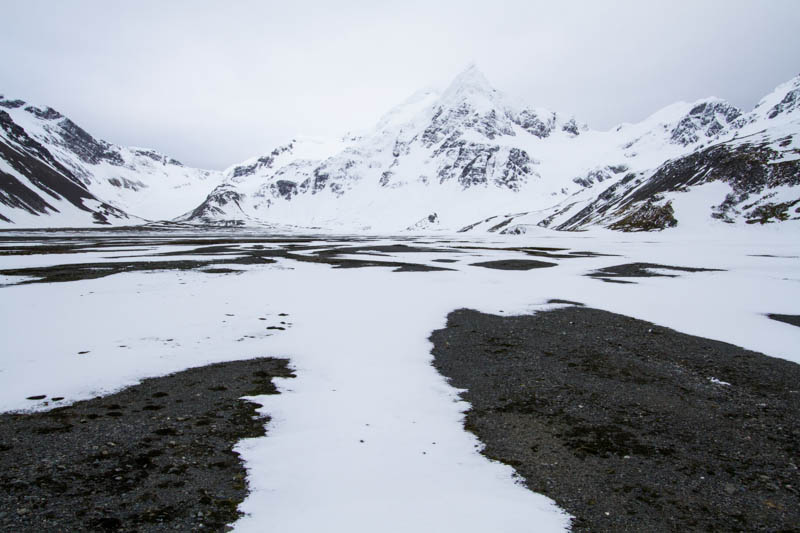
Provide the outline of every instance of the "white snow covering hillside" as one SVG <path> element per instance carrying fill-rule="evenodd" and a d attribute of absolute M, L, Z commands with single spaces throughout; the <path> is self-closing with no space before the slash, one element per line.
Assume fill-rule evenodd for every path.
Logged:
<path fill-rule="evenodd" d="M 221 172 L 186 167 L 176 160 L 150 149 L 118 146 L 95 138 L 58 112 L 48 107 L 41 107 L 18 100 L 0 98 L 0 109 L 10 115 L 12 121 L 24 130 L 26 134 L 39 143 L 61 164 L 73 174 L 93 196 L 131 216 L 131 219 L 122 219 L 118 223 L 133 224 L 173 218 L 179 213 L 201 202 L 212 188 L 221 181 Z M 13 227 L 83 226 L 92 224 L 92 217 L 60 201 L 58 212 L 43 216 L 11 209 L 0 204 L 0 214 L 4 213 L 14 221 Z M 0 137 L 8 142 L 8 133 L 0 129 Z M 3 167 L 6 172 L 13 171 L 6 162 Z M 16 170 L 14 176 L 29 181 Z"/>
<path fill-rule="evenodd" d="M 474 64 L 469 66 L 442 91 L 424 89 L 384 115 L 371 130 L 330 140 L 300 136 L 266 154 L 232 166 L 221 172 L 189 168 L 153 150 L 121 147 L 96 139 L 54 110 L 0 97 L 0 110 L 54 157 L 44 165 L 62 165 L 92 197 L 65 203 L 57 194 L 49 205 L 31 209 L 19 195 L 20 187 L 41 191 L 25 171 L 0 157 L 0 169 L 19 183 L 0 186 L 0 225 L 16 227 L 84 226 L 98 223 L 133 224 L 164 219 L 199 225 L 262 226 L 338 232 L 457 231 L 523 233 L 535 225 L 572 231 L 598 225 L 628 231 L 689 227 L 700 230 L 710 224 L 763 224 L 800 219 L 800 76 L 778 86 L 747 114 L 718 97 L 671 104 L 636 124 L 622 124 L 608 131 L 594 131 L 567 114 L 522 104 L 494 89 Z M 695 205 L 700 211 L 680 218 L 675 211 L 677 204 Z M 12 142 L 5 130 L 0 141 Z M 713 180 L 716 186 L 697 189 Z"/>
<path fill-rule="evenodd" d="M 670 105 L 636 124 L 623 124 L 606 132 L 590 130 L 567 115 L 517 104 L 493 88 L 473 64 L 442 92 L 422 91 L 385 115 L 370 132 L 324 145 L 339 150 L 320 157 L 309 156 L 303 142 L 294 142 L 263 158 L 227 169 L 224 183 L 208 197 L 202 209 L 187 213 L 179 220 L 199 223 L 284 224 L 308 227 L 371 232 L 470 228 L 474 231 L 494 229 L 498 223 L 521 225 L 539 223 L 556 214 L 563 222 L 627 175 L 636 174 L 646 181 L 663 163 L 742 135 L 765 130 L 771 139 L 794 134 L 799 130 L 795 112 L 798 78 L 779 87 L 748 115 L 717 97 Z"/>

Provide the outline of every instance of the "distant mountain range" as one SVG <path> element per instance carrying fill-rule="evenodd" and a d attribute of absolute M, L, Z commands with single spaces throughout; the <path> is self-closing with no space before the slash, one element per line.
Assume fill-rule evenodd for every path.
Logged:
<path fill-rule="evenodd" d="M 594 131 L 571 116 L 514 102 L 491 86 L 474 65 L 468 68 L 443 92 L 421 91 L 385 115 L 371 131 L 334 140 L 299 139 L 221 172 L 188 168 L 156 151 L 121 147 L 96 139 L 56 111 L 0 97 L 0 227 L 88 226 L 95 224 L 135 224 L 163 220 L 195 225 L 259 226 L 340 231 L 482 231 L 520 234 L 536 226 L 573 231 L 598 226 L 625 231 L 655 230 L 713 224 L 772 223 L 800 218 L 800 75 L 779 86 L 747 114 L 717 98 L 670 105 L 637 124 L 623 124 L 609 131 Z"/>

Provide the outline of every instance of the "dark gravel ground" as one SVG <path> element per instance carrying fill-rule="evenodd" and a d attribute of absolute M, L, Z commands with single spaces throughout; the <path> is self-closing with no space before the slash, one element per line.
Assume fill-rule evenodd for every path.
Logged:
<path fill-rule="evenodd" d="M 800 327 L 800 315 L 773 314 L 768 314 L 768 317 L 774 320 L 786 323 L 792 325 Z"/>
<path fill-rule="evenodd" d="M 148 252 L 132 250 L 129 262 L 120 257 L 110 261 L 91 263 L 79 263 L 10 269 L 0 269 L 0 275 L 11 276 L 23 276 L 27 278 L 12 284 L 49 283 L 94 279 L 126 272 L 168 270 L 198 270 L 211 273 L 231 273 L 237 271 L 223 265 L 265 265 L 274 263 L 280 258 L 294 261 L 326 264 L 336 268 L 359 268 L 374 267 L 393 268 L 395 272 L 427 272 L 452 270 L 447 268 L 412 262 L 343 258 L 338 256 L 345 254 L 384 255 L 388 253 L 416 253 L 420 252 L 453 253 L 449 249 L 417 247 L 401 244 L 391 245 L 339 246 L 325 247 L 309 254 L 297 253 L 309 249 L 320 248 L 306 245 L 304 239 L 297 242 L 279 242 L 275 239 L 243 239 L 233 240 L 187 239 L 162 242 L 146 238 L 139 240 L 101 240 L 91 243 L 79 241 L 38 246 L 10 246 L 0 251 L 0 256 L 47 254 L 69 254 L 90 251 L 102 251 L 107 248 L 117 252 L 120 245 L 157 247 L 168 245 L 199 245 L 196 249 L 165 252 L 154 251 Z M 152 260 L 153 256 L 165 258 L 186 255 L 201 256 L 209 258 L 202 260 Z M 264 244 L 281 244 L 280 248 L 265 248 Z M 0 242 L 5 242 L 6 238 L 0 232 Z"/>
<path fill-rule="evenodd" d="M 117 393 L 41 413 L 0 415 L 0 531 L 22 533 L 97 531 L 105 532 L 198 531 L 226 531 L 226 525 L 238 519 L 237 507 L 247 493 L 246 473 L 233 447 L 240 439 L 265 435 L 265 418 L 257 418 L 254 404 L 240 400 L 240 396 L 277 393 L 271 378 L 292 376 L 286 360 L 263 358 L 195 368 L 164 377 L 150 379 Z"/>
<path fill-rule="evenodd" d="M 518 259 L 510 259 L 506 260 L 496 260 L 474 263 L 470 265 L 493 269 L 506 270 L 518 270 L 522 271 L 540 268 L 544 268 L 557 266 L 557 263 L 534 260 Z"/>
<path fill-rule="evenodd" d="M 206 268 L 224 264 L 243 265 L 262 265 L 276 263 L 274 259 L 247 256 L 233 259 L 221 259 L 210 261 L 182 260 L 170 261 L 121 261 L 94 263 L 70 264 L 0 270 L 0 275 L 31 277 L 16 284 L 46 283 L 74 281 L 100 278 L 125 272 L 169 270 L 186 270 L 199 269 L 205 272 L 215 273 L 213 267 L 210 271 Z M 236 270 L 227 268 L 228 273 Z"/>
<path fill-rule="evenodd" d="M 450 313 L 446 328 L 432 333 L 434 364 L 456 387 L 468 389 L 462 396 L 472 404 L 464 425 L 485 443 L 485 455 L 513 466 L 525 479 L 530 489 L 547 495 L 574 516 L 573 532 L 800 531 L 800 366 L 727 344 L 692 336 L 605 311 L 573 306 L 527 316 L 501 317 L 464 309 Z"/>
<path fill-rule="evenodd" d="M 603 281 L 621 283 L 634 283 L 632 282 L 619 280 L 614 278 L 667 277 L 677 277 L 681 273 L 708 272 L 717 272 L 721 269 L 713 269 L 690 267 L 664 265 L 649 263 L 628 263 L 602 268 L 587 274 L 587 276 L 602 279 Z M 663 272 L 664 270 L 673 271 L 677 274 L 667 274 Z M 661 272 L 653 271 L 652 269 L 657 269 L 663 271 Z"/>
<path fill-rule="evenodd" d="M 531 256 L 554 259 L 568 259 L 606 256 L 611 257 L 616 256 L 613 254 L 605 254 L 588 251 L 571 251 L 567 248 L 541 247 L 515 247 L 497 248 L 481 246 L 466 246 L 463 245 L 455 247 L 461 250 L 503 251 L 521 252 Z"/>

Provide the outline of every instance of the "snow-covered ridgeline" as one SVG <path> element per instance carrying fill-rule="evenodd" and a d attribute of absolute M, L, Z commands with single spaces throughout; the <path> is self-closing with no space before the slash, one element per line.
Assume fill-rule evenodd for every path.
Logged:
<path fill-rule="evenodd" d="M 187 168 L 176 161 L 151 150 L 124 148 L 96 139 L 52 109 L 0 98 L 0 112 L 6 115 L 1 141 L 7 150 L 25 150 L 29 159 L 44 156 L 44 166 L 60 165 L 68 180 L 88 192 L 94 207 L 72 207 L 50 188 L 39 189 L 28 164 L 10 164 L 11 155 L 0 156 L 0 170 L 10 177 L 0 190 L 0 224 L 14 227 L 126 223 L 166 219 L 201 225 L 264 225 L 340 231 L 464 230 L 521 233 L 536 225 L 565 230 L 599 226 L 631 231 L 723 224 L 765 223 L 800 219 L 798 183 L 800 148 L 800 76 L 780 85 L 747 114 L 719 98 L 672 104 L 636 124 L 622 124 L 608 131 L 595 131 L 566 114 L 520 104 L 493 88 L 473 64 L 442 91 L 422 90 L 383 116 L 372 130 L 331 140 L 299 137 L 269 152 L 218 172 Z M 42 149 L 22 148 L 12 139 L 11 128 L 19 128 Z M 700 209 L 681 221 L 675 209 L 684 202 Z M 693 188 L 712 182 L 722 184 L 697 195 Z M 38 207 L 24 200 L 27 193 L 41 194 Z"/>
<path fill-rule="evenodd" d="M 779 154 L 794 153 L 795 141 L 785 144 L 785 137 L 793 139 L 798 131 L 797 96 L 800 77 L 780 86 L 748 114 L 718 98 L 672 104 L 636 124 L 624 124 L 605 132 L 591 130 L 567 115 L 517 104 L 492 87 L 474 65 L 459 75 L 444 92 L 422 91 L 385 115 L 371 132 L 324 145 L 327 150 L 317 150 L 317 157 L 309 156 L 308 140 L 297 140 L 267 156 L 227 169 L 224 182 L 199 208 L 187 213 L 179 220 L 202 223 L 280 223 L 333 229 L 378 231 L 456 229 L 523 231 L 531 223 L 572 230 L 589 224 L 618 225 L 620 229 L 663 229 L 663 215 L 657 208 L 643 210 L 640 202 L 599 217 L 572 218 L 592 203 L 604 203 L 603 193 L 621 182 L 639 185 L 648 181 L 666 163 L 719 144 L 757 134 L 763 137 L 759 144 L 771 149 L 780 138 Z M 704 217 L 710 222 L 711 206 L 724 202 L 727 192 L 720 188 L 723 196 L 713 199 Z M 735 222 L 744 216 L 727 208 L 727 222 Z M 634 220 L 647 219 L 639 225 L 619 222 L 635 213 Z M 792 183 L 780 198 L 798 196 Z M 769 184 L 758 193 L 769 198 L 774 188 Z M 663 191 L 655 191 L 647 201 L 658 202 Z"/>
<path fill-rule="evenodd" d="M 4 152 L 0 160 L 0 170 L 26 187 L 22 197 L 36 194 L 49 205 L 43 212 L 27 202 L 18 203 L 20 187 L 5 186 L 1 189 L 4 194 L 0 199 L 0 214 L 13 221 L 15 227 L 71 225 L 81 226 L 99 222 L 92 215 L 93 207 L 86 211 L 49 187 L 36 183 L 41 171 L 31 167 L 38 162 L 61 174 L 59 181 L 70 181 L 87 192 L 89 196 L 118 210 L 121 214 L 106 216 L 105 223 L 137 224 L 149 220 L 171 219 L 178 213 L 199 203 L 221 179 L 221 172 L 185 167 L 178 161 L 151 149 L 118 146 L 95 138 L 71 120 L 52 108 L 41 107 L 18 100 L 0 97 L 0 110 L 3 126 L 0 137 Z M 27 163 L 13 165 L 14 158 L 24 158 Z"/>

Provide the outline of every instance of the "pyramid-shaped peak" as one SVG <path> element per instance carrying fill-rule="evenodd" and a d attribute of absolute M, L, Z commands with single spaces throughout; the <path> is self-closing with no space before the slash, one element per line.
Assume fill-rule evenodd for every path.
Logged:
<path fill-rule="evenodd" d="M 466 68 L 454 78 L 450 85 L 443 94 L 443 99 L 451 99 L 464 97 L 475 94 L 489 96 L 493 95 L 496 91 L 474 62 L 468 64 Z"/>
<path fill-rule="evenodd" d="M 484 81 L 487 80 L 474 61 L 468 63 L 464 69 L 457 75 L 456 79 L 461 78 L 476 78 Z"/>

